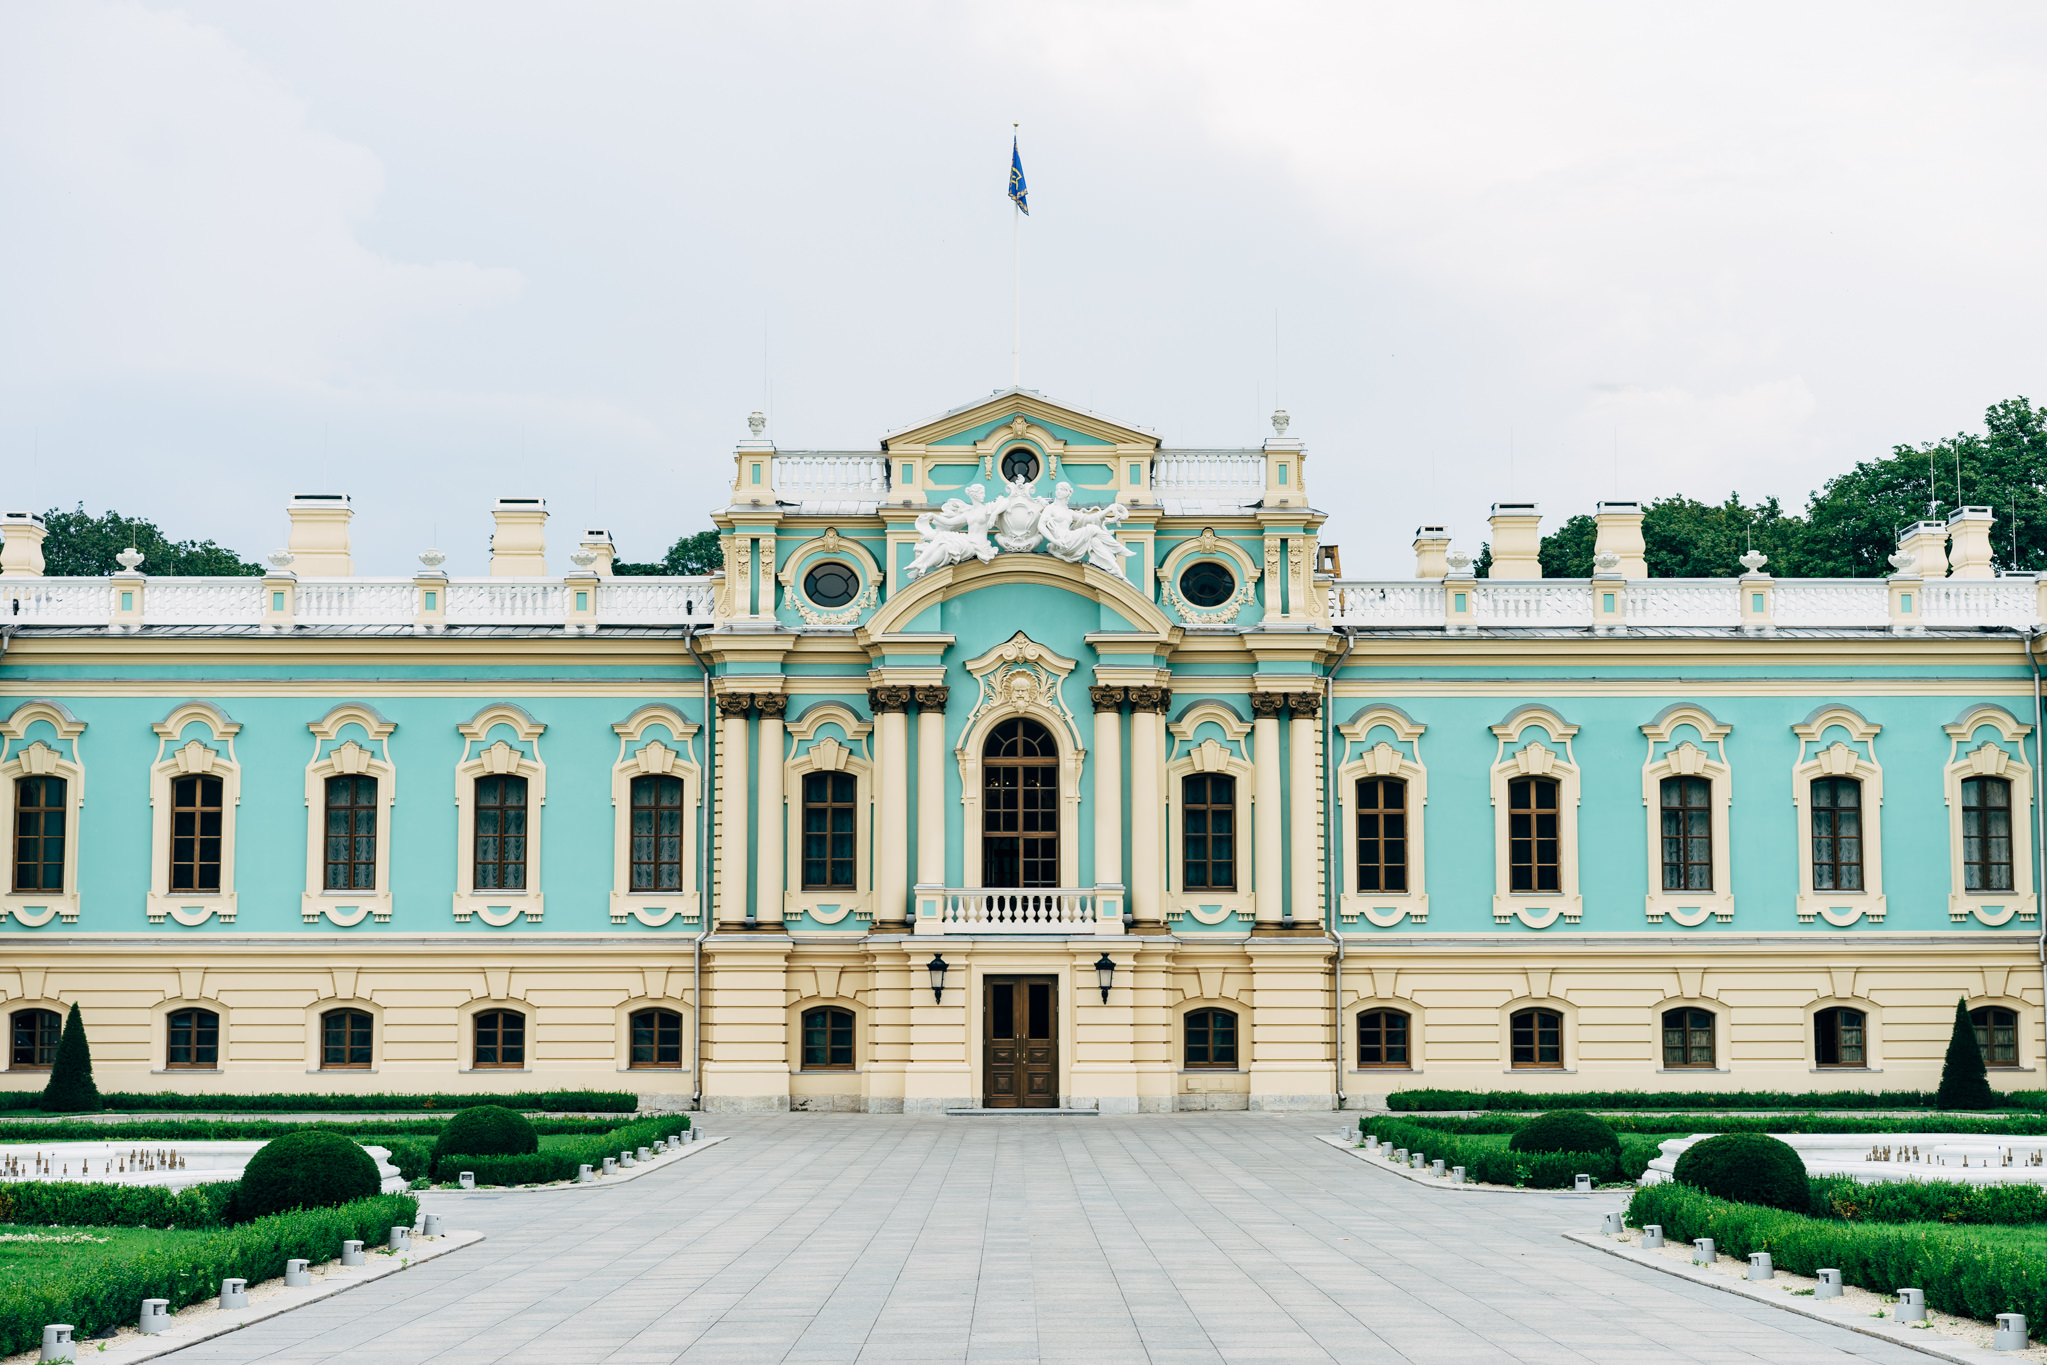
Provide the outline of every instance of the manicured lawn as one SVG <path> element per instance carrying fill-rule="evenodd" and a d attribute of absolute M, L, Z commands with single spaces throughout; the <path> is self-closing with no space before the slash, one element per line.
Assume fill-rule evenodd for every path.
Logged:
<path fill-rule="evenodd" d="M 100 1261 L 109 1258 L 124 1258 L 207 1237 L 208 1231 L 174 1231 L 129 1227 L 64 1227 L 0 1224 L 0 1277 Z"/>

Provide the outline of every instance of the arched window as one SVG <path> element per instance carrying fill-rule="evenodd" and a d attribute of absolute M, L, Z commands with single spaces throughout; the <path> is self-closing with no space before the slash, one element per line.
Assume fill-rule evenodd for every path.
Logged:
<path fill-rule="evenodd" d="M 325 781 L 325 890 L 375 890 L 377 846 L 377 778 L 362 776 L 336 776 Z"/>
<path fill-rule="evenodd" d="M 2005 778 L 1981 776 L 1962 781 L 1962 854 L 1964 869 L 1965 891 L 2008 891 L 2014 888 L 2010 782 Z"/>
<path fill-rule="evenodd" d="M 1357 1019 L 1358 1067 L 1363 1068 L 1407 1068 L 1411 1066 L 1409 1046 L 1410 1016 L 1402 1011 L 1390 1009 L 1376 1009 L 1361 1012 Z"/>
<path fill-rule="evenodd" d="M 324 1012 L 321 1016 L 321 1069 L 365 1069 L 371 1066 L 373 1019 L 368 1012 L 360 1009 L 344 1008 Z"/>
<path fill-rule="evenodd" d="M 522 890 L 526 889 L 528 781 L 520 776 L 493 775 L 477 779 L 475 789 L 473 883 L 475 890 Z"/>
<path fill-rule="evenodd" d="M 2018 1066 L 2017 1035 L 2018 1019 L 2015 1011 L 2003 1007 L 1988 1006 L 1970 1010 L 1970 1016 L 1986 1066 L 2011 1068 Z"/>
<path fill-rule="evenodd" d="M 1049 731 L 1033 721 L 1019 717 L 997 724 L 984 745 L 983 885 L 989 887 L 1050 887 L 1058 885 L 1058 749 Z"/>
<path fill-rule="evenodd" d="M 1187 890 L 1233 890 L 1235 886 L 1235 777 L 1221 774 L 1192 774 L 1183 780 L 1183 887 Z"/>
<path fill-rule="evenodd" d="M 1691 1008 L 1678 1008 L 1665 1011 L 1662 1016 L 1663 1050 L 1663 1066 L 1667 1069 L 1694 1068 L 1713 1068 L 1716 1064 L 1714 1016 L 1709 1010 Z"/>
<path fill-rule="evenodd" d="M 197 1008 L 185 1008 L 170 1013 L 167 1019 L 167 1049 L 165 1065 L 167 1069 L 217 1069 L 219 1064 L 219 1017 L 214 1011 Z"/>
<path fill-rule="evenodd" d="M 661 1008 L 649 1008 L 633 1012 L 629 1018 L 631 1038 L 630 1069 L 680 1068 L 682 1064 L 682 1017 L 677 1011 Z"/>
<path fill-rule="evenodd" d="M 631 820 L 630 839 L 630 889 L 635 892 L 669 892 L 681 889 L 683 846 L 683 781 L 675 776 L 648 775 L 633 778 L 630 785 Z"/>
<path fill-rule="evenodd" d="M 1811 783 L 1812 811 L 1811 817 L 1813 890 L 1859 891 L 1863 889 L 1863 863 L 1861 829 L 1861 782 L 1855 778 L 1821 777 Z"/>
<path fill-rule="evenodd" d="M 1237 1038 L 1238 1034 L 1238 1017 L 1234 1011 L 1217 1008 L 1208 1008 L 1188 1012 L 1184 1021 L 1185 1055 L 1184 1066 L 1189 1069 L 1236 1069 L 1238 1062 Z"/>
<path fill-rule="evenodd" d="M 1408 889 L 1407 844 L 1407 783 L 1399 778 L 1364 778 L 1356 782 L 1357 891 L 1404 894 Z"/>
<path fill-rule="evenodd" d="M 13 1012 L 10 1019 L 10 1068 L 17 1070 L 46 1070 L 52 1067 L 62 1028 L 60 1016 L 54 1011 L 37 1008 L 25 1008 Z"/>
<path fill-rule="evenodd" d="M 221 884 L 221 856 L 223 825 L 223 782 L 219 777 L 185 774 L 172 782 L 170 861 L 170 888 L 172 892 L 218 892 Z"/>
<path fill-rule="evenodd" d="M 1005 452 L 1000 463 L 1001 476 L 1006 484 L 1019 479 L 1034 480 L 1038 477 L 1040 465 L 1037 453 L 1028 446 L 1015 446 Z"/>
<path fill-rule="evenodd" d="M 1552 778 L 1518 777 L 1509 782 L 1509 857 L 1512 892 L 1555 893 L 1561 888 L 1558 794 L 1558 782 Z"/>
<path fill-rule="evenodd" d="M 856 799 L 857 782 L 854 774 L 841 772 L 813 772 L 803 776 L 803 820 L 802 883 L 805 890 L 852 889 L 855 884 Z"/>
<path fill-rule="evenodd" d="M 1711 782 L 1699 777 L 1670 777 L 1661 780 L 1662 887 L 1667 891 L 1712 891 L 1713 885 Z"/>
<path fill-rule="evenodd" d="M 1557 1011 L 1531 1007 L 1515 1012 L 1510 1019 L 1510 1066 L 1519 1069 L 1561 1069 L 1563 1065 L 1562 1038 L 1562 1015 Z"/>
<path fill-rule="evenodd" d="M 1844 1007 L 1833 1007 L 1819 1011 L 1815 1017 L 1815 1048 L 1816 1064 L 1821 1067 L 1865 1067 L 1867 1056 L 1865 1042 L 1866 1016 L 1862 1010 Z"/>
<path fill-rule="evenodd" d="M 49 776 L 30 776 L 17 779 L 16 788 L 13 888 L 16 892 L 62 893 L 67 829 L 67 786 L 64 778 Z"/>
<path fill-rule="evenodd" d="M 498 1009 L 480 1012 L 474 1019 L 473 1069 L 523 1068 L 525 1064 L 525 1042 L 526 1020 L 524 1014 L 515 1010 Z"/>
<path fill-rule="evenodd" d="M 802 1068 L 806 1070 L 833 1069 L 853 1069 L 855 1062 L 855 1021 L 852 1011 L 835 1007 L 821 1007 L 805 1011 L 801 1017 Z"/>

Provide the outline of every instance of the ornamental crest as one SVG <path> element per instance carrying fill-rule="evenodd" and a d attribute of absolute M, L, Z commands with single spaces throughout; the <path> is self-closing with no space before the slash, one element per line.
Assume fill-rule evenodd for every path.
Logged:
<path fill-rule="evenodd" d="M 1033 641 L 1020 631 L 1008 641 L 964 666 L 980 685 L 975 706 L 961 732 L 963 736 L 974 733 L 981 720 L 1026 712 L 1057 726 L 1062 723 L 1077 760 L 1083 753 L 1077 723 L 1063 700 L 1060 688 L 1077 664 Z"/>

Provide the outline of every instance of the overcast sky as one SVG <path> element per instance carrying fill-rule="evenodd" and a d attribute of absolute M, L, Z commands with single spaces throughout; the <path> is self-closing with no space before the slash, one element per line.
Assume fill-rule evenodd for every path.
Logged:
<path fill-rule="evenodd" d="M 1892 446 L 1978 426 L 1985 405 L 2040 384 L 2047 313 L 2047 10 L 2019 5 L 1056 4 L 194 3 L 11 2 L 0 29 L 0 503 L 115 508 L 258 556 L 283 542 L 285 498 L 303 490 L 353 495 L 358 572 L 403 575 L 437 541 L 457 572 L 483 572 L 493 496 L 548 497 L 557 571 L 583 525 L 609 525 L 627 558 L 653 558 L 717 504 L 748 410 L 765 406 L 783 448 L 872 449 L 881 434 L 1007 385 L 1010 369 L 1010 124 L 1019 121 L 1034 214 L 1023 224 L 1024 384 L 1160 433 L 1170 445 L 1255 445 L 1277 394 L 1310 449 L 1309 484 L 1350 575 L 1408 574 L 1413 526 L 1442 520 L 1474 551 L 1491 500 L 1540 499 L 1548 526 L 1604 497 L 1777 495 L 1796 506 L 1829 475 Z"/>

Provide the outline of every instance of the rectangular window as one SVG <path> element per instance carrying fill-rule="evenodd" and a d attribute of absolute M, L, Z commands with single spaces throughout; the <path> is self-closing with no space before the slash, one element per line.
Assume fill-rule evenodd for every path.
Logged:
<path fill-rule="evenodd" d="M 220 886 L 223 825 L 223 783 L 219 777 L 188 775 L 173 779 L 172 794 L 169 888 L 174 892 L 219 892 Z"/>
<path fill-rule="evenodd" d="M 1672 777 L 1661 781 L 1662 886 L 1665 891 L 1712 891 L 1712 872 L 1711 781 L 1695 777 Z"/>
<path fill-rule="evenodd" d="M 331 891 L 374 890 L 376 878 L 377 818 L 377 778 L 362 776 L 342 776 L 327 779 L 325 786 L 325 889 Z"/>
<path fill-rule="evenodd" d="M 1366 778 L 1356 782 L 1357 890 L 1361 892 L 1404 893 L 1408 890 L 1406 836 L 1405 781 L 1393 778 Z"/>
<path fill-rule="evenodd" d="M 2007 892 L 2013 889 L 2011 809 L 2011 788 L 2008 780 L 1995 777 L 1972 777 L 1962 782 L 1962 841 L 1965 890 L 1972 892 Z"/>
<path fill-rule="evenodd" d="M 489 776 L 476 780 L 474 819 L 473 882 L 475 890 L 524 890 L 526 886 L 527 828 L 527 779 L 515 776 Z"/>
<path fill-rule="evenodd" d="M 633 892 L 671 892 L 681 889 L 683 833 L 683 781 L 671 776 L 642 776 L 631 780 L 630 887 Z"/>
<path fill-rule="evenodd" d="M 30 776 L 17 779 L 13 888 L 16 892 L 43 893 L 62 893 L 67 831 L 67 785 L 65 779 L 52 776 Z"/>
<path fill-rule="evenodd" d="M 1859 1009 L 1836 1007 L 1820 1011 L 1815 1017 L 1816 1035 L 1815 1042 L 1817 1066 L 1825 1067 L 1861 1067 L 1865 1066 L 1865 1016 Z"/>
<path fill-rule="evenodd" d="M 1813 780 L 1811 787 L 1811 854 L 1814 890 L 1860 891 L 1863 887 L 1860 818 L 1860 782 L 1853 778 L 1827 777 Z"/>
<path fill-rule="evenodd" d="M 1515 893 L 1555 893 L 1561 889 L 1558 796 L 1558 781 L 1549 778 L 1527 777 L 1513 779 L 1509 785 L 1509 845 L 1510 887 Z"/>
<path fill-rule="evenodd" d="M 807 890 L 852 889 L 855 884 L 856 800 L 857 782 L 853 773 L 823 772 L 805 775 L 803 787 L 803 887 Z"/>
<path fill-rule="evenodd" d="M 1183 886 L 1186 891 L 1235 889 L 1234 862 L 1234 776 L 1216 774 L 1194 774 L 1183 780 Z"/>

